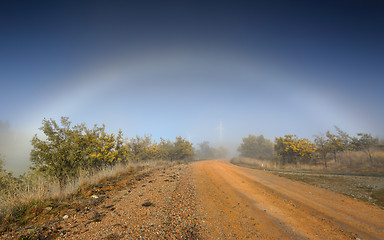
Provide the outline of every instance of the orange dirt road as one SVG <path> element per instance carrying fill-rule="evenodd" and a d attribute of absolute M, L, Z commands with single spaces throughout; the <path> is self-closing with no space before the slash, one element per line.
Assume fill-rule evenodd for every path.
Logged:
<path fill-rule="evenodd" d="M 197 200 L 200 207 L 199 212 L 202 219 L 203 235 L 204 239 L 384 239 L 384 210 L 379 208 L 328 190 L 289 180 L 263 171 L 239 167 L 219 160 L 192 163 L 193 173 L 197 188 Z"/>

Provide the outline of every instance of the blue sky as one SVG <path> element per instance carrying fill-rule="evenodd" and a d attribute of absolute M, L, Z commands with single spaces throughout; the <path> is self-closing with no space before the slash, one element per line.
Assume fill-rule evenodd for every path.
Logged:
<path fill-rule="evenodd" d="M 75 123 L 85 122 L 88 126 L 105 123 L 108 131 L 115 132 L 121 128 L 128 138 L 137 135 L 152 134 L 153 138 L 174 138 L 180 135 L 198 143 L 206 140 L 215 145 L 233 145 L 232 150 L 248 134 L 262 134 L 271 139 L 288 133 L 310 138 L 314 135 L 330 130 L 336 125 L 353 135 L 358 132 L 368 132 L 383 139 L 384 99 L 383 91 L 384 55 L 384 4 L 380 1 L 273 1 L 12 1 L 3 1 L 0 10 L 0 75 L 1 83 L 0 106 L 0 121 L 9 123 L 9 130 L 2 130 L 1 150 L 11 170 L 28 165 L 29 142 L 40 126 L 44 117 L 59 120 L 60 116 L 67 116 Z M 221 122 L 222 126 L 221 138 L 219 127 Z"/>

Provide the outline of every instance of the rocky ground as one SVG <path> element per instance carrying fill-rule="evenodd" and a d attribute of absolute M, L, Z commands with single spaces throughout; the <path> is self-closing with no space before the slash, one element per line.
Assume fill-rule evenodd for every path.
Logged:
<path fill-rule="evenodd" d="M 200 228 L 195 209 L 195 188 L 190 177 L 191 170 L 186 163 L 152 171 L 145 171 L 139 174 L 94 186 L 80 196 L 75 197 L 59 207 L 47 207 L 43 209 L 43 213 L 23 226 L 7 232 L 0 238 L 5 239 L 49 239 L 199 239 L 199 232 Z"/>

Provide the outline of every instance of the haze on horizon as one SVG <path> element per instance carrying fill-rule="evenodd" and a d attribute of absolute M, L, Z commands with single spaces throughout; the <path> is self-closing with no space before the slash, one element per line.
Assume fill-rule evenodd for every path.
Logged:
<path fill-rule="evenodd" d="M 108 132 L 116 132 L 121 128 L 127 138 L 149 134 L 155 139 L 182 136 L 197 144 L 207 140 L 214 145 L 231 145 L 234 153 L 242 138 L 250 134 L 261 134 L 270 139 L 287 134 L 310 138 L 314 135 L 330 130 L 336 125 L 352 135 L 358 132 L 366 132 L 384 139 L 383 77 L 384 69 L 384 4 L 380 1 L 323 1 L 319 2 L 274 0 L 268 1 L 126 1 L 5 1 L 0 9 L 0 78 L 2 83 L 0 98 L 0 153 L 6 157 L 7 166 L 14 171 L 29 164 L 30 141 L 35 133 L 40 134 L 39 128 L 44 118 L 59 120 L 61 116 L 68 116 L 73 123 L 106 124 Z"/>

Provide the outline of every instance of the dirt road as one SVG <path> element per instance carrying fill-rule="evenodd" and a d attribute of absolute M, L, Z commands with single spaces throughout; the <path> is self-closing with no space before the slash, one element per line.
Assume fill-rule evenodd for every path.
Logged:
<path fill-rule="evenodd" d="M 10 227 L 4 232 L 0 233 L 0 239 L 209 239 L 384 239 L 384 210 L 377 207 L 328 190 L 293 181 L 259 170 L 239 167 L 223 161 L 216 160 L 184 164 L 176 164 L 144 170 L 95 185 L 78 195 L 52 207 L 42 208 L 42 212 L 24 223 L 26 225 Z"/>
<path fill-rule="evenodd" d="M 328 190 L 289 180 L 263 171 L 239 167 L 225 162 L 216 160 L 194 163 L 192 166 L 197 188 L 197 200 L 198 210 L 202 219 L 203 230 L 202 235 L 204 239 L 384 239 L 384 210 L 379 208 Z"/>

